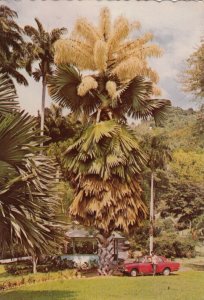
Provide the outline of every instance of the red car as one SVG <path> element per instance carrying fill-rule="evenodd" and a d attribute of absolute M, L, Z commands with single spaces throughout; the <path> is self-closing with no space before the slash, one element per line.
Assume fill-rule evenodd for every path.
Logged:
<path fill-rule="evenodd" d="M 142 256 L 144 257 L 139 257 L 133 262 L 126 262 L 124 263 L 122 272 L 126 274 L 128 274 L 134 277 L 138 275 L 140 275 L 153 274 L 153 270 L 151 257 L 149 256 Z M 168 260 L 168 259 L 162 256 L 157 256 L 157 261 L 158 263 L 156 269 L 156 274 L 158 274 L 169 275 L 171 272 L 178 271 L 180 267 L 180 263 Z"/>

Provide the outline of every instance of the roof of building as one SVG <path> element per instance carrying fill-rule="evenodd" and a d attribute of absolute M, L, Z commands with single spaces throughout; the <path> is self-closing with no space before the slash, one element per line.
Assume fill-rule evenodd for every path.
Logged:
<path fill-rule="evenodd" d="M 95 230 L 88 230 L 82 227 L 80 228 L 74 227 L 70 227 L 66 233 L 64 234 L 69 238 L 80 238 L 95 239 L 96 237 L 97 231 Z M 117 232 L 113 232 L 115 239 L 125 239 L 122 235 Z"/>

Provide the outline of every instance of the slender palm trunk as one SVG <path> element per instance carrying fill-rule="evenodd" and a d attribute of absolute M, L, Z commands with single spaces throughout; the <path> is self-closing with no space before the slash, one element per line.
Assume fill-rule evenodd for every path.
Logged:
<path fill-rule="evenodd" d="M 46 80 L 43 76 L 42 85 L 42 96 L 41 111 L 41 120 L 40 127 L 41 131 L 40 135 L 43 136 L 44 134 L 44 119 L 45 105 L 46 89 Z M 43 146 L 43 143 L 41 143 L 41 146 Z"/>
<path fill-rule="evenodd" d="M 38 257 L 35 255 L 32 256 L 33 270 L 33 274 L 36 274 L 37 272 L 37 265 Z"/>
<path fill-rule="evenodd" d="M 105 236 L 99 235 L 97 236 L 98 242 L 98 253 L 99 259 L 98 274 L 106 276 L 112 274 L 112 269 L 114 258 L 114 237 L 113 235 Z"/>
<path fill-rule="evenodd" d="M 154 174 L 152 171 L 151 176 L 151 191 L 150 208 L 150 246 L 149 244 L 150 256 L 153 249 L 153 240 L 154 224 Z"/>

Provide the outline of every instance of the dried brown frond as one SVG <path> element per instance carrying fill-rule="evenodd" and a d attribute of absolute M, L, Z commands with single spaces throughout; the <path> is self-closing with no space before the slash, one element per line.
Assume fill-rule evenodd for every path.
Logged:
<path fill-rule="evenodd" d="M 111 28 L 111 25 L 110 12 L 109 9 L 106 7 L 102 9 L 100 13 L 99 29 L 101 34 L 104 38 L 104 39 L 106 42 L 109 37 Z"/>
<path fill-rule="evenodd" d="M 77 91 L 79 96 L 83 96 L 87 94 L 87 92 L 88 92 L 92 89 L 96 89 L 98 86 L 98 84 L 96 80 L 91 76 L 85 76 L 84 78 L 83 76 L 81 83 L 78 87 L 78 90 Z"/>
<path fill-rule="evenodd" d="M 96 67 L 99 71 L 105 71 L 107 68 L 108 53 L 107 52 L 107 46 L 106 42 L 102 41 L 103 40 L 99 40 L 95 43 L 94 48 L 94 59 Z"/>
<path fill-rule="evenodd" d="M 88 226 L 92 225 L 99 229 L 101 229 L 107 232 L 118 229 L 127 232 L 127 233 L 140 224 L 147 214 L 147 210 L 145 205 L 141 199 L 141 189 L 139 185 L 136 181 L 132 181 L 130 185 L 114 178 L 110 181 L 104 181 L 96 177 L 91 179 L 84 178 L 80 184 L 80 190 L 76 194 L 70 209 L 70 212 L 73 217 L 84 224 Z"/>

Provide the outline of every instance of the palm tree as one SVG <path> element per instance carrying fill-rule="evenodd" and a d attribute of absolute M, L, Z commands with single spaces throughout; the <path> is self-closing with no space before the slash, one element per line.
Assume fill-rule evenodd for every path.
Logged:
<path fill-rule="evenodd" d="M 35 129 L 36 123 L 28 114 L 16 111 L 16 93 L 13 85 L 6 75 L 0 75 L 0 142 L 1 146 L 0 157 L 0 242 L 1 252 L 6 247 L 12 249 L 14 244 L 21 244 L 25 252 L 33 257 L 33 271 L 36 272 L 36 266 L 37 256 L 41 253 L 48 253 L 58 246 L 61 240 L 63 226 L 57 220 L 56 214 L 59 204 L 54 188 L 56 184 L 56 180 L 55 176 L 56 166 L 51 159 L 38 154 L 40 149 L 39 144 L 42 140 Z"/>
<path fill-rule="evenodd" d="M 154 223 L 154 175 L 156 170 L 159 169 L 165 169 L 166 166 L 168 162 L 172 160 L 171 151 L 166 136 L 157 135 L 152 137 L 149 152 L 149 156 L 148 167 L 150 168 L 151 172 L 151 188 L 150 209 L 150 246 L 149 248 L 150 252 L 150 256 L 153 249 L 153 243 Z"/>
<path fill-rule="evenodd" d="M 0 71 L 2 74 L 6 74 L 10 77 L 16 79 L 17 82 L 24 85 L 29 85 L 26 79 L 18 70 L 23 68 L 24 64 L 23 60 L 23 56 L 24 50 L 23 52 L 24 43 L 22 35 L 23 31 L 17 24 L 13 19 L 18 16 L 16 12 L 12 10 L 7 6 L 1 5 L 0 8 Z"/>
<path fill-rule="evenodd" d="M 41 135 L 43 135 L 44 129 L 44 111 L 45 107 L 46 85 L 46 77 L 48 74 L 52 74 L 53 60 L 53 46 L 56 41 L 66 32 L 66 28 L 57 28 L 53 29 L 50 33 L 45 31 L 41 22 L 36 18 L 35 19 L 37 25 L 37 29 L 31 26 L 25 26 L 24 30 L 27 36 L 29 36 L 31 40 L 27 45 L 27 60 L 26 69 L 30 75 L 32 75 L 37 82 L 42 78 L 42 94 L 41 117 Z M 32 64 L 37 61 L 39 62 L 38 67 L 35 71 L 32 71 Z"/>
<path fill-rule="evenodd" d="M 68 107 L 74 113 L 75 117 L 86 116 L 88 120 L 80 136 L 75 138 L 74 142 L 64 153 L 64 167 L 69 171 L 74 182 L 75 193 L 70 212 L 74 218 L 85 225 L 96 227 L 99 231 L 98 239 L 99 243 L 99 274 L 109 274 L 113 258 L 113 230 L 131 232 L 135 227 L 140 225 L 147 214 L 147 209 L 141 198 L 141 189 L 139 183 L 140 174 L 148 159 L 138 145 L 137 137 L 127 124 L 127 117 L 146 119 L 152 115 L 158 124 L 165 116 L 165 112 L 171 102 L 164 99 L 154 99 L 150 96 L 158 93 L 158 88 L 146 79 L 149 78 L 156 83 L 159 76 L 148 66 L 147 57 L 161 55 L 161 50 L 155 45 L 147 44 L 152 38 L 152 34 L 147 34 L 134 40 L 127 40 L 129 33 L 134 29 L 139 27 L 139 23 L 130 24 L 126 18 L 120 17 L 111 25 L 109 9 L 104 8 L 100 16 L 100 24 L 97 28 L 84 19 L 79 19 L 69 39 L 57 41 L 55 45 L 55 61 L 58 67 L 53 76 L 49 76 L 49 91 L 51 96 L 59 105 Z M 86 70 L 93 71 L 93 75 L 87 75 Z"/>
<path fill-rule="evenodd" d="M 51 104 L 50 108 L 45 108 L 45 115 L 44 132 L 46 136 L 50 137 L 50 138 L 46 143 L 45 141 L 45 145 L 48 144 L 66 140 L 69 138 L 73 137 L 75 135 L 78 128 L 77 128 L 76 124 L 71 122 L 71 117 L 70 115 L 66 116 L 63 115 L 62 111 L 63 111 L 62 107 L 59 106 L 54 104 Z M 37 121 L 39 125 L 39 129 L 40 127 L 40 116 L 38 113 Z"/>

